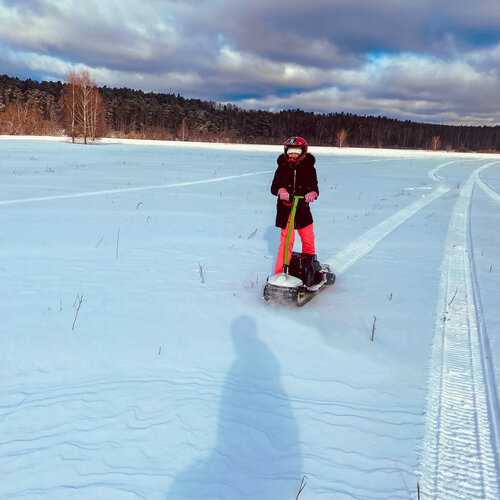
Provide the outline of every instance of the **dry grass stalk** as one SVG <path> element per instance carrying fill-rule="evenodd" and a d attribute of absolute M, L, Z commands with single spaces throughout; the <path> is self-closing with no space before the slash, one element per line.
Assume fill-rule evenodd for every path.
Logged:
<path fill-rule="evenodd" d="M 306 484 L 305 479 L 305 475 L 302 479 L 300 487 L 296 497 L 296 500 L 298 500 L 299 497 L 304 488 L 305 488 Z"/>
<path fill-rule="evenodd" d="M 120 234 L 120 228 L 118 228 L 117 238 L 116 249 L 116 259 L 118 259 L 119 240 Z"/>
<path fill-rule="evenodd" d="M 79 298 L 78 296 L 78 303 L 77 308 L 74 319 L 72 327 L 72 330 L 74 330 L 76 321 L 78 316 L 79 311 L 81 306 L 84 301 L 83 299 L 83 295 L 82 294 Z"/>
<path fill-rule="evenodd" d="M 372 329 L 371 341 L 373 342 L 374 340 L 375 325 L 376 321 L 376 316 L 374 316 L 374 319 Z"/>

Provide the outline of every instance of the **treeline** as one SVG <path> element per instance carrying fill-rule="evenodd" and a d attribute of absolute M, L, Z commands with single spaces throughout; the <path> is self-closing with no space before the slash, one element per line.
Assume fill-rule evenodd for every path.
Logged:
<path fill-rule="evenodd" d="M 449 126 L 397 120 L 379 116 L 360 116 L 348 113 L 335 113 L 321 114 L 296 110 L 273 112 L 241 109 L 233 105 L 190 99 L 171 93 L 157 93 L 121 88 L 97 87 L 91 79 L 87 89 L 92 89 L 93 114 L 89 115 L 95 125 L 84 136 L 94 138 L 103 136 L 169 140 L 279 144 L 292 135 L 303 135 L 312 145 L 423 149 L 441 149 L 465 151 L 500 151 L 500 126 Z M 82 137 L 82 126 L 76 126 L 68 107 L 68 101 L 82 76 L 73 74 L 66 85 L 60 82 L 38 82 L 31 80 L 22 80 L 4 75 L 0 76 L 0 134 L 50 135 L 64 134 Z"/>

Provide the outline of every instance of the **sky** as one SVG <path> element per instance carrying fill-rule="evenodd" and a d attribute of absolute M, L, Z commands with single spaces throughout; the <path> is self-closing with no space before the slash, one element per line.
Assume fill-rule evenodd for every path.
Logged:
<path fill-rule="evenodd" d="M 142 0 L 88 0 L 84 2 L 68 0 L 0 0 L 0 74 L 40 80 L 64 80 L 70 70 L 89 70 L 99 86 L 126 87 L 148 91 L 178 93 L 185 97 L 236 104 L 240 107 L 275 111 L 298 108 L 319 113 L 341 112 L 437 123 L 483 125 L 500 125 L 500 8 L 497 0 L 418 0 L 251 0 Z"/>

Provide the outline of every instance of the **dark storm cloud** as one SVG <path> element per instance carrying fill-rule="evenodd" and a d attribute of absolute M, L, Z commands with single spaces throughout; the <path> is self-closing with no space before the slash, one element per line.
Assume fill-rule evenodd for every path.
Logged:
<path fill-rule="evenodd" d="M 211 1 L 110 0 L 106 2 L 62 0 L 16 1 L 0 0 L 0 71 L 22 77 L 30 75 L 37 78 L 63 79 L 70 68 L 88 68 L 100 84 L 164 91 L 172 90 L 187 96 L 223 101 L 230 100 L 244 106 L 275 109 L 295 107 L 321 112 L 342 111 L 381 114 L 402 118 L 455 122 L 500 122 L 500 110 L 494 98 L 500 87 L 500 11 L 495 0 L 460 1 L 426 0 L 411 2 L 404 0 L 311 0 L 307 2 L 293 0 Z"/>
<path fill-rule="evenodd" d="M 188 22 L 198 32 L 212 32 L 223 27 L 226 38 L 231 44 L 245 51 L 268 57 L 272 60 L 304 63 L 315 60 L 318 65 L 322 60 L 326 64 L 361 61 L 366 53 L 376 51 L 399 52 L 418 52 L 450 56 L 455 49 L 469 49 L 479 46 L 499 43 L 500 16 L 496 1 L 482 0 L 478 2 L 458 2 L 421 0 L 417 2 L 381 0 L 317 1 L 301 2 L 280 0 L 272 2 L 257 0 L 252 2 L 215 2 L 224 5 L 224 10 L 212 9 L 201 16 L 192 16 Z"/>

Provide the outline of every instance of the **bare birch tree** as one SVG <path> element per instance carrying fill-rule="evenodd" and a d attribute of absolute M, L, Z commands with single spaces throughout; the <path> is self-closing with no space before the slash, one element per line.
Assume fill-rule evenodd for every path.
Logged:
<path fill-rule="evenodd" d="M 61 95 L 61 100 L 67 133 L 69 130 L 73 144 L 75 141 L 75 137 L 82 137 L 86 145 L 87 143 L 87 138 L 94 140 L 105 132 L 105 113 L 102 99 L 96 86 L 96 82 L 91 77 L 88 71 L 83 71 L 79 73 L 72 71 L 68 75 L 68 82 Z"/>
<path fill-rule="evenodd" d="M 431 149 L 434 151 L 441 149 L 441 143 L 440 136 L 433 136 L 431 140 Z"/>
<path fill-rule="evenodd" d="M 21 135 L 19 134 L 30 135 L 40 133 L 43 121 L 38 110 L 20 99 L 16 100 L 16 101 L 9 103 L 6 107 L 4 112 L 0 114 L 0 133 L 5 133 L 11 135 Z"/>
<path fill-rule="evenodd" d="M 341 129 L 341 130 L 337 132 L 336 137 L 336 145 L 340 148 L 346 146 L 347 142 L 347 132 L 345 129 Z"/>
<path fill-rule="evenodd" d="M 177 136 L 178 140 L 185 141 L 189 140 L 188 139 L 190 134 L 190 130 L 187 124 L 186 119 L 183 119 L 177 130 Z"/>
<path fill-rule="evenodd" d="M 75 118 L 80 130 L 80 134 L 84 140 L 84 144 L 87 144 L 87 138 L 91 135 L 90 131 L 91 119 L 91 99 L 93 90 L 96 86 L 95 81 L 91 79 L 90 75 L 88 71 L 83 71 L 79 76 L 79 82 L 78 91 L 76 95 L 76 114 Z"/>

